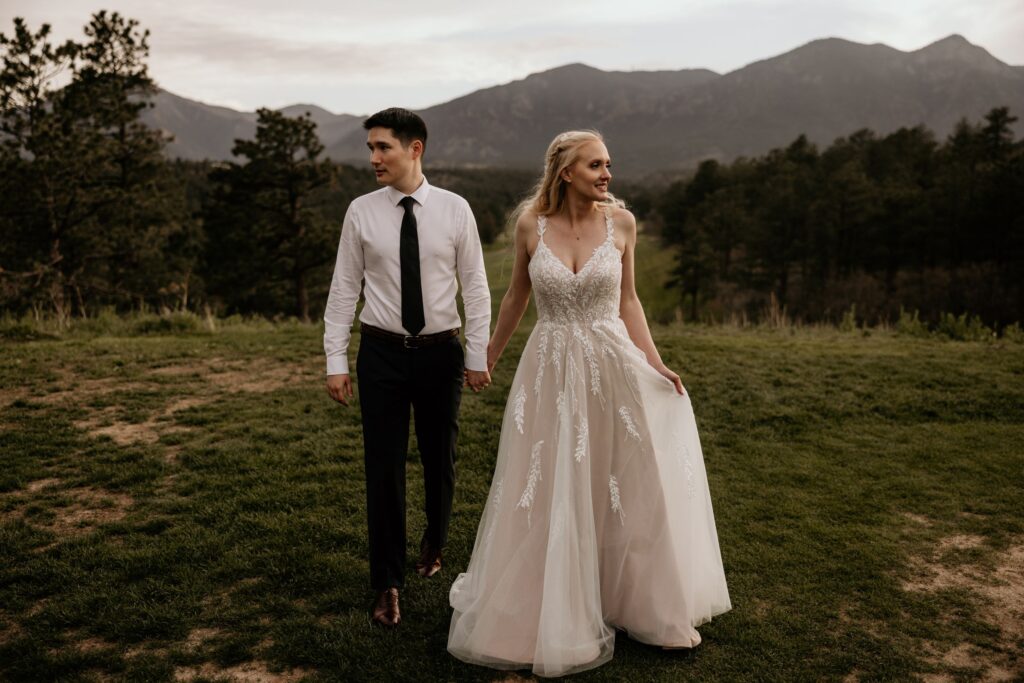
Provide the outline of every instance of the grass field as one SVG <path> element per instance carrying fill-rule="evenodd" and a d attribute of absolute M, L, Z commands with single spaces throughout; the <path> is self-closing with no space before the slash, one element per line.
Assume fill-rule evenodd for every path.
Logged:
<path fill-rule="evenodd" d="M 504 680 L 514 676 L 462 664 L 447 655 L 448 586 L 466 564 L 488 486 L 508 384 L 527 328 L 514 338 L 489 391 L 464 397 L 456 503 L 445 569 L 429 582 L 409 574 L 400 629 L 387 632 L 369 625 L 363 473 L 358 407 L 345 410 L 323 392 L 321 330 L 317 326 L 263 324 L 171 335 L 72 334 L 56 339 L 3 343 L 0 370 L 0 678 L 12 680 Z M 733 610 L 700 629 L 705 641 L 692 652 L 664 652 L 618 637 L 614 661 L 573 681 L 1013 680 L 1024 673 L 1024 344 L 972 343 L 901 337 L 885 331 L 668 326 L 654 329 L 664 356 L 682 375 L 693 400 L 702 437 Z M 423 529 L 421 474 L 414 444 L 408 467 L 410 540 Z M 489 255 L 489 271 L 498 283 L 504 254 Z"/>

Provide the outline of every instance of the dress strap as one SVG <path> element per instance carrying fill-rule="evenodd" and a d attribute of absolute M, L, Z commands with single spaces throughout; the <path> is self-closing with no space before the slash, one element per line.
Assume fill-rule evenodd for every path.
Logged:
<path fill-rule="evenodd" d="M 608 207 L 605 211 L 606 223 L 606 239 L 612 239 L 614 233 L 612 213 L 612 209 Z"/>
<path fill-rule="evenodd" d="M 542 215 L 538 215 L 537 222 L 537 231 L 539 236 L 542 238 L 546 229 L 546 216 Z"/>

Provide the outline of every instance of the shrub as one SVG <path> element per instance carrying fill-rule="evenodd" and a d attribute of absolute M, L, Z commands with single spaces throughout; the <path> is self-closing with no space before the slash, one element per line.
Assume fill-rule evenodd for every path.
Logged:
<path fill-rule="evenodd" d="M 162 316 L 146 316 L 136 321 L 132 327 L 132 332 L 139 335 L 156 334 L 170 334 L 199 333 L 208 332 L 201 319 L 193 313 L 180 312 Z"/>
<path fill-rule="evenodd" d="M 852 303 L 847 311 L 845 311 L 839 324 L 839 328 L 841 332 L 854 332 L 858 330 L 858 326 L 856 312 L 856 303 Z"/>
<path fill-rule="evenodd" d="M 1024 330 L 1019 323 L 1014 323 L 1003 328 L 1002 333 L 1002 338 L 1006 341 L 1013 343 L 1024 344 Z"/>
<path fill-rule="evenodd" d="M 30 324 L 16 321 L 4 321 L 0 323 L 0 339 L 7 341 L 34 341 L 44 339 L 54 339 L 58 337 L 50 333 L 45 332 Z"/>
<path fill-rule="evenodd" d="M 953 340 L 966 341 L 983 341 L 995 339 L 995 332 L 984 324 L 979 316 L 970 316 L 966 313 L 962 313 L 959 317 L 951 313 L 942 313 L 935 331 L 939 334 Z"/>
<path fill-rule="evenodd" d="M 919 312 L 915 309 L 912 314 L 900 306 L 899 318 L 896 323 L 895 328 L 897 334 L 914 337 L 925 337 L 929 336 L 928 326 L 919 319 Z"/>

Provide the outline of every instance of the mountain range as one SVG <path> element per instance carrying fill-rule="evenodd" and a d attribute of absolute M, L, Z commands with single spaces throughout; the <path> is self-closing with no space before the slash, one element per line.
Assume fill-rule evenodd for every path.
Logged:
<path fill-rule="evenodd" d="M 881 44 L 862 44 L 836 38 L 819 39 L 780 55 L 722 74 L 704 69 L 669 71 L 604 71 L 581 64 L 570 64 L 482 90 L 419 111 L 429 127 L 427 161 L 437 165 L 539 168 L 546 145 L 561 130 L 593 127 L 604 134 L 617 169 L 633 174 L 686 170 L 707 157 L 729 162 L 739 156 L 752 156 L 789 143 L 801 133 L 822 146 L 864 127 L 884 134 L 904 126 L 924 125 L 943 137 L 961 117 L 976 121 L 995 106 L 1005 106 L 1022 119 L 1015 124 L 1018 137 L 1024 132 L 1024 66 L 1010 66 L 956 34 L 909 53 Z M 229 159 L 234 139 L 253 136 L 256 114 L 199 103 L 162 90 L 144 115 L 146 123 L 174 135 L 167 154 L 188 159 Z M 365 163 L 365 133 L 361 127 L 362 115 L 334 114 L 318 106 L 297 104 L 281 110 L 290 116 L 309 111 L 330 159 Z"/>

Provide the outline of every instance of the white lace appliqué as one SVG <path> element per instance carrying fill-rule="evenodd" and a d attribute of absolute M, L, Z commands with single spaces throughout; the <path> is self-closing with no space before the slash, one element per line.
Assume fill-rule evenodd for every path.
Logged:
<path fill-rule="evenodd" d="M 579 410 L 579 405 L 576 386 L 580 374 L 574 357 L 570 353 L 566 360 L 566 367 L 565 382 L 568 388 L 569 397 L 571 404 L 571 409 L 573 414 L 577 414 Z"/>
<path fill-rule="evenodd" d="M 546 326 L 540 326 L 538 337 L 537 355 L 538 357 L 538 367 L 533 389 L 536 397 L 540 396 L 547 358 L 548 344 L 548 331 Z"/>
<path fill-rule="evenodd" d="M 488 541 L 492 540 L 498 517 L 498 510 L 502 499 L 503 487 L 503 479 L 499 479 L 495 486 L 495 489 L 491 499 L 491 510 L 486 537 Z"/>
<path fill-rule="evenodd" d="M 521 384 L 516 393 L 514 401 L 514 419 L 517 429 L 520 434 L 524 434 L 524 424 L 525 412 L 526 394 L 525 387 Z"/>
<path fill-rule="evenodd" d="M 629 436 L 635 440 L 640 441 L 641 437 L 630 411 L 627 407 L 623 406 L 618 409 L 619 416 L 625 427 Z"/>
<path fill-rule="evenodd" d="M 574 458 L 577 463 L 581 462 L 586 455 L 589 437 L 589 430 L 587 421 L 584 419 L 579 423 L 577 428 L 576 443 Z"/>
<path fill-rule="evenodd" d="M 543 218 L 538 220 L 539 241 L 528 267 L 537 306 L 538 322 L 556 325 L 590 324 L 596 321 L 612 321 L 618 318 L 621 289 L 622 254 L 615 246 L 610 214 L 606 220 L 606 238 L 592 253 L 580 270 L 574 273 L 551 251 L 545 239 Z"/>
<path fill-rule="evenodd" d="M 540 455 L 541 448 L 544 442 L 543 440 L 535 443 L 532 449 L 526 486 L 515 508 L 527 510 L 528 516 L 528 525 L 531 524 L 532 507 L 536 491 L 536 484 L 541 478 Z"/>
<path fill-rule="evenodd" d="M 610 475 L 609 480 L 609 486 L 612 511 L 618 513 L 620 519 L 620 523 L 624 525 L 625 514 L 621 503 L 619 487 L 616 477 L 614 475 Z"/>
<path fill-rule="evenodd" d="M 556 329 L 553 334 L 554 345 L 552 357 L 552 363 L 555 367 L 556 373 L 561 374 L 561 363 L 565 350 L 565 337 L 562 331 Z"/>
<path fill-rule="evenodd" d="M 640 390 L 637 375 L 631 359 L 627 358 L 623 358 L 622 365 L 627 384 L 634 398 L 639 401 L 639 392 Z"/>
<path fill-rule="evenodd" d="M 566 401 L 566 395 L 564 391 L 559 391 L 556 400 L 556 407 L 557 413 L 560 418 L 565 418 L 567 410 Z"/>
<path fill-rule="evenodd" d="M 595 349 L 591 340 L 583 331 L 579 326 L 573 326 L 573 332 L 574 338 L 579 342 L 582 347 L 584 353 L 584 357 L 588 365 L 590 375 L 591 393 L 597 396 L 603 400 L 600 381 L 600 372 L 596 357 Z"/>

